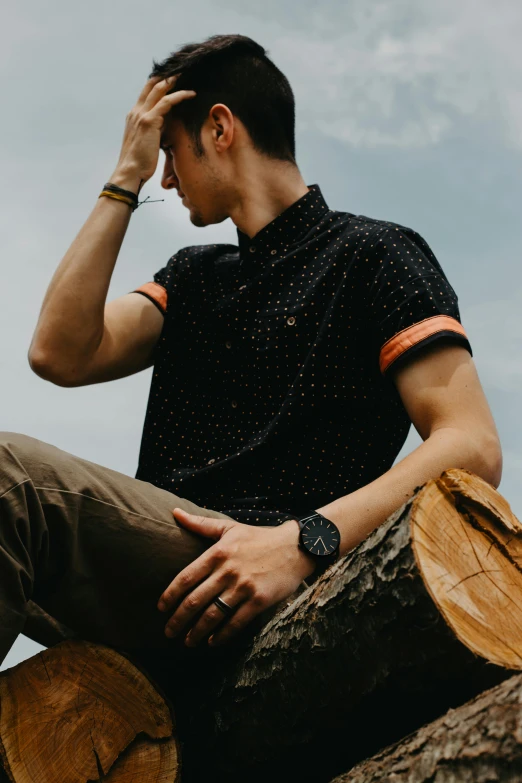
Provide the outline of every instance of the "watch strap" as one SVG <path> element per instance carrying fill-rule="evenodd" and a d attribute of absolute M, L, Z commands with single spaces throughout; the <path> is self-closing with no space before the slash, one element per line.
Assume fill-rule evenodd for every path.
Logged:
<path fill-rule="evenodd" d="M 287 521 L 294 520 L 298 520 L 300 516 L 293 513 L 289 512 L 278 517 L 278 521 L 277 519 L 278 524 L 282 524 Z"/>

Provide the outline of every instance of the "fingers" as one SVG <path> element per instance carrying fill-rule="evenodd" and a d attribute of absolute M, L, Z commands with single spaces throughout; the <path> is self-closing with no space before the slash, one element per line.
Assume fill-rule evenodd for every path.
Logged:
<path fill-rule="evenodd" d="M 143 104 L 155 85 L 162 81 L 162 77 L 156 76 L 148 79 L 143 88 L 137 100 L 136 105 L 141 106 Z"/>
<path fill-rule="evenodd" d="M 141 108 L 144 113 L 149 111 L 155 107 L 158 103 L 167 93 L 170 90 L 174 87 L 179 76 L 179 73 L 156 82 L 148 92 Z M 186 92 L 184 91 L 179 91 L 170 94 L 177 94 L 177 92 Z"/>
<path fill-rule="evenodd" d="M 211 603 L 217 595 L 224 594 L 225 578 L 215 577 L 207 580 L 185 597 L 165 626 L 165 633 L 170 639 L 188 630 L 197 621 L 197 628 L 206 627 L 209 618 L 216 623 L 224 618 L 224 614 L 215 604 Z M 236 588 L 234 600 L 237 605 L 242 599 Z M 202 624 L 199 616 L 204 611 L 206 618 Z M 236 605 L 230 601 L 231 605 Z"/>
<path fill-rule="evenodd" d="M 237 589 L 219 592 L 219 588 L 214 588 L 212 602 L 207 599 L 198 604 L 201 613 L 201 605 L 209 604 L 186 634 L 185 645 L 189 647 L 195 647 L 212 634 L 216 645 L 229 640 L 249 624 L 265 608 L 253 599 L 245 600 L 241 596 Z M 220 598 L 235 609 L 234 613 L 228 616 L 214 603 L 215 598 L 218 593 Z M 170 629 L 167 635 L 179 635 L 186 632 L 189 625 L 179 623 L 171 634 Z"/>
<path fill-rule="evenodd" d="M 212 547 L 204 553 L 179 573 L 162 594 L 158 602 L 157 607 L 160 611 L 172 611 L 179 601 L 183 599 L 186 594 L 212 573 L 215 563 L 211 551 Z"/>
<path fill-rule="evenodd" d="M 210 646 L 215 646 L 223 644 L 227 642 L 245 628 L 265 607 L 254 608 L 252 602 L 248 601 L 243 603 L 230 618 L 226 619 L 226 622 L 222 625 L 210 636 L 209 641 Z M 226 595 L 222 599 L 233 606 L 232 601 L 227 600 Z M 193 631 L 190 631 L 190 642 L 192 638 Z M 189 643 L 187 646 L 196 646 Z M 221 611 L 216 607 L 216 611 Z"/>
<path fill-rule="evenodd" d="M 187 99 L 195 97 L 195 91 L 189 90 L 180 90 L 167 95 L 160 99 L 153 108 L 148 112 L 152 116 L 164 116 L 176 105 Z"/>
<path fill-rule="evenodd" d="M 142 105 L 142 110 L 145 112 L 150 110 L 157 103 L 160 98 L 164 96 L 167 92 L 174 84 L 178 76 L 173 76 L 157 80 L 148 91 Z"/>
<path fill-rule="evenodd" d="M 196 92 L 192 90 L 179 90 L 168 93 L 175 86 L 179 73 L 164 79 L 160 77 L 153 77 L 147 81 L 142 91 L 134 108 L 134 114 L 143 116 L 148 115 L 148 120 L 153 120 L 154 118 L 163 117 L 169 112 L 172 107 L 184 100 L 195 97 Z"/>

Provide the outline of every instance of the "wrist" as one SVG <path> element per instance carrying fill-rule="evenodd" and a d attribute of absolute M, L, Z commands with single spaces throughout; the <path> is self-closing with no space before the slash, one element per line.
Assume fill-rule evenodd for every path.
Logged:
<path fill-rule="evenodd" d="M 108 181 L 109 182 L 122 188 L 130 191 L 138 195 L 140 188 L 144 182 L 137 170 L 128 168 L 124 169 L 116 168 Z"/>
<path fill-rule="evenodd" d="M 299 541 L 300 531 L 299 524 L 296 519 L 292 519 L 286 521 L 278 527 L 288 536 L 289 544 L 294 550 L 302 578 L 304 579 L 313 574 L 316 568 L 316 562 L 314 557 L 299 547 Z"/>

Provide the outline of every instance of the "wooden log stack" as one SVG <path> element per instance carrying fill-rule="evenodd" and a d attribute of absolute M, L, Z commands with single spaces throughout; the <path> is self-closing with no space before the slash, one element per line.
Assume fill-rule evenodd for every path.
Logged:
<path fill-rule="evenodd" d="M 470 472 L 454 469 L 418 489 L 412 498 L 354 550 L 329 568 L 316 583 L 223 647 L 178 648 L 177 655 L 114 650 L 79 640 L 66 640 L 0 675 L 0 742 L 7 778 L 15 783 L 95 780 L 260 783 L 392 780 L 396 781 L 519 780 L 508 770 L 522 768 L 522 709 L 518 733 L 511 737 L 521 680 L 514 673 L 522 668 L 522 526 L 503 497 L 487 483 Z M 486 739 L 470 743 L 476 715 Z M 480 760 L 495 773 L 497 778 L 480 777 Z M 473 755 L 463 778 L 450 775 Z M 488 720 L 494 738 L 486 748 Z M 54 761 L 42 750 L 51 744 Z M 424 752 L 426 774 L 418 765 Z M 81 692 L 78 708 L 72 695 Z M 27 709 L 35 715 L 27 722 Z"/>

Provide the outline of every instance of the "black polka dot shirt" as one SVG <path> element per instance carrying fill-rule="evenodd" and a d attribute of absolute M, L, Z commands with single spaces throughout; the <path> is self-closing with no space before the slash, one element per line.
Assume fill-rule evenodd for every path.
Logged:
<path fill-rule="evenodd" d="M 392 379 L 393 370 L 435 339 L 452 340 L 472 351 L 461 322 L 456 295 L 427 242 L 409 227 L 329 208 L 318 185 L 310 185 L 309 191 L 251 238 L 237 229 L 238 243 L 183 247 L 137 291 L 152 300 L 165 316 L 163 329 L 155 350 L 153 372 L 136 477 L 251 525 L 276 525 L 290 517 L 324 505 L 374 480 L 392 466 L 411 424 Z"/>

